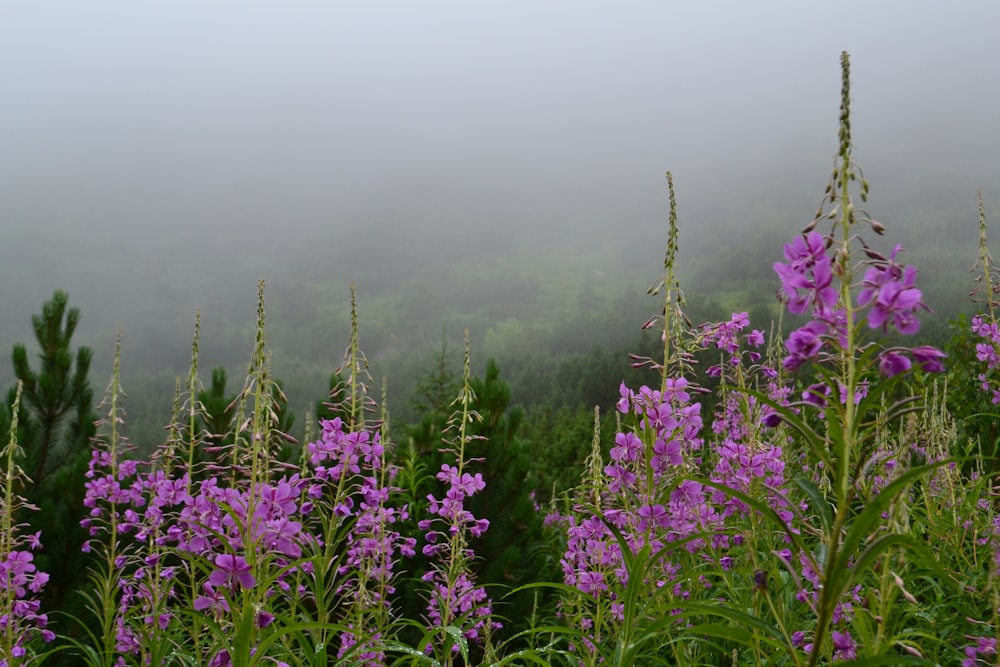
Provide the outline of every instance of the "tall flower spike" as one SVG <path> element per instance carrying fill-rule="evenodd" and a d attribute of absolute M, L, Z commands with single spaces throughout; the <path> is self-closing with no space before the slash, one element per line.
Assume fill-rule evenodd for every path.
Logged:
<path fill-rule="evenodd" d="M 436 476 L 447 488 L 442 499 L 429 494 L 429 511 L 434 518 L 421 520 L 417 525 L 426 532 L 427 543 L 422 552 L 436 561 L 423 577 L 431 586 L 427 607 L 427 616 L 437 629 L 460 625 L 465 639 L 489 643 L 490 631 L 501 626 L 492 618 L 492 603 L 484 588 L 476 584 L 474 574 L 469 567 L 473 554 L 468 545 L 468 536 L 479 537 L 490 527 L 487 519 L 478 519 L 463 507 L 465 499 L 483 490 L 486 486 L 481 473 L 470 474 L 466 468 L 473 459 L 467 455 L 467 447 L 478 439 L 468 428 L 482 417 L 474 409 L 475 394 L 471 386 L 470 367 L 470 337 L 466 328 L 462 389 L 453 404 L 456 412 L 447 426 L 454 434 L 449 451 L 455 455 L 455 466 L 444 463 Z M 451 665 L 451 648 L 438 656 Z"/>
<path fill-rule="evenodd" d="M 6 656 L 19 656 L 30 658 L 27 644 L 39 634 L 46 643 L 54 639 L 54 634 L 46 628 L 48 616 L 39 613 L 40 602 L 36 597 L 48 582 L 48 574 L 37 570 L 32 551 L 40 546 L 39 535 L 27 536 L 19 534 L 20 526 L 15 522 L 18 510 L 29 507 L 17 493 L 16 486 L 28 480 L 14 460 L 20 452 L 18 440 L 19 414 L 23 383 L 19 381 L 15 390 L 15 398 L 11 410 L 9 438 L 6 446 L 0 453 L 3 458 L 3 501 L 0 530 L 0 622 L 0 660 L 7 660 Z"/>

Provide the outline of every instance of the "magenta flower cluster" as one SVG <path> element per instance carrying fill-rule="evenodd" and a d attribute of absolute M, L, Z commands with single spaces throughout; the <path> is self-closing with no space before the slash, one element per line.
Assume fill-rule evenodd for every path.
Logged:
<path fill-rule="evenodd" d="M 310 497 L 321 498 L 323 491 L 319 482 L 325 482 L 325 488 L 332 490 L 340 486 L 348 491 L 329 494 L 333 515 L 341 517 L 356 517 L 354 528 L 348 536 L 347 558 L 339 573 L 359 572 L 384 586 L 384 593 L 393 593 L 393 567 L 399 555 L 413 557 L 416 539 L 404 537 L 391 527 L 409 518 L 408 506 L 392 507 L 389 496 L 399 490 L 390 485 L 396 474 L 396 468 L 386 463 L 386 454 L 379 432 L 348 431 L 340 417 L 330 420 L 321 420 L 321 439 L 307 444 L 310 462 L 315 468 L 315 479 L 309 490 Z M 388 600 L 380 600 L 380 604 L 388 604 Z"/>
<path fill-rule="evenodd" d="M 986 370 L 978 375 L 983 391 L 990 393 L 993 404 L 1000 404 L 1000 389 L 990 377 L 990 373 L 1000 366 L 1000 327 L 993 319 L 979 315 L 972 318 L 971 330 L 983 340 L 976 344 L 976 356 L 979 361 L 986 364 Z"/>
<path fill-rule="evenodd" d="M 109 539 L 119 547 L 114 556 L 118 592 L 116 652 L 138 657 L 157 633 L 183 632 L 184 603 L 214 619 L 222 630 L 236 631 L 247 599 L 255 601 L 257 629 L 265 629 L 275 620 L 274 608 L 293 609 L 310 600 L 315 567 L 311 555 L 323 552 L 324 540 L 337 525 L 347 525 L 335 587 L 342 621 L 348 630 L 341 632 L 337 656 L 370 665 L 385 664 L 382 629 L 372 620 L 379 609 L 389 619 L 400 557 L 414 557 L 417 538 L 402 536 L 398 526 L 409 518 L 408 507 L 395 501 L 396 466 L 389 464 L 378 428 L 349 429 L 340 418 L 321 420 L 320 438 L 305 445 L 305 465 L 293 475 L 272 462 L 252 481 L 244 466 L 230 466 L 228 476 L 217 473 L 200 479 L 163 451 L 150 462 L 118 459 L 118 452 L 102 444 L 95 447 L 87 476 L 85 504 L 90 514 L 82 523 L 92 535 L 84 550 L 106 549 Z M 422 552 L 438 563 L 422 577 L 429 583 L 427 618 L 430 624 L 452 625 L 465 616 L 465 637 L 479 640 L 487 629 L 498 628 L 486 590 L 476 584 L 467 564 L 475 557 L 470 548 L 451 549 L 457 535 L 481 536 L 490 525 L 464 508 L 465 500 L 486 487 L 481 473 L 469 471 L 465 462 L 443 465 L 438 475 L 446 489 L 443 497 L 428 496 L 430 517 L 419 522 L 427 540 Z M 213 665 L 227 665 L 232 658 L 227 648 L 201 657 Z M 194 599 L 185 603 L 179 585 L 195 589 Z M 205 468 L 220 472 L 224 465 Z"/>
<path fill-rule="evenodd" d="M 422 549 L 423 554 L 433 559 L 436 564 L 421 578 L 432 585 L 427 606 L 428 619 L 434 626 L 452 625 L 459 618 L 467 619 L 463 624 L 465 638 L 477 640 L 482 638 L 484 631 L 501 627 L 500 623 L 492 618 L 492 603 L 485 589 L 476 584 L 474 574 L 467 566 L 475 557 L 473 550 L 467 547 L 464 536 L 481 537 L 489 527 L 489 520 L 475 516 L 464 507 L 466 499 L 485 489 L 485 481 L 480 473 L 471 474 L 463 470 L 465 461 L 458 461 L 455 466 L 444 463 L 435 477 L 446 485 L 443 498 L 427 495 L 431 518 L 421 520 L 418 525 L 425 534 L 426 542 Z"/>
<path fill-rule="evenodd" d="M 5 553 L 0 552 L 0 598 L 3 602 L 3 613 L 0 617 L 0 632 L 6 633 L 13 628 L 12 636 L 16 637 L 10 656 L 0 656 L 0 667 L 7 667 L 18 663 L 9 660 L 26 656 L 26 645 L 38 635 L 44 642 L 51 642 L 56 636 L 47 628 L 48 616 L 40 612 L 40 601 L 36 596 L 41 593 L 49 578 L 48 574 L 37 569 L 32 551 L 41 547 L 40 535 L 36 534 L 18 539 L 15 531 L 13 548 Z"/>
<path fill-rule="evenodd" d="M 782 362 L 786 369 L 793 370 L 805 363 L 818 358 L 828 342 L 836 342 L 841 350 L 846 344 L 846 313 L 839 291 L 834 285 L 835 259 L 829 255 L 832 240 L 813 230 L 785 245 L 784 254 L 787 263 L 776 262 L 773 266 L 782 283 L 781 296 L 792 314 L 811 314 L 812 320 L 791 333 L 786 342 L 788 354 Z M 900 265 L 896 259 L 902 248 L 897 244 L 887 258 L 869 250 L 868 264 L 857 295 L 857 308 L 866 317 L 869 328 L 887 333 L 891 330 L 904 334 L 915 334 L 920 328 L 917 312 L 929 310 L 915 285 L 917 272 L 914 267 Z M 889 378 L 909 370 L 915 364 L 930 372 L 941 372 L 944 355 L 935 348 L 923 346 L 911 349 L 895 348 L 884 351 L 880 356 L 879 371 Z"/>
<path fill-rule="evenodd" d="M 299 501 L 310 485 L 296 474 L 267 483 L 227 485 L 237 481 L 213 476 L 194 483 L 186 472 L 171 474 L 156 468 L 143 473 L 135 461 L 125 460 L 114 466 L 103 449 L 95 449 L 86 486 L 85 505 L 90 508 L 90 516 L 83 522 L 95 539 L 113 528 L 123 537 L 131 535 L 134 541 L 117 557 L 116 565 L 121 568 L 117 647 L 122 653 L 138 655 L 149 632 L 166 631 L 179 614 L 171 608 L 177 603 L 176 565 L 165 565 L 165 553 L 212 565 L 200 582 L 192 607 L 226 624 L 242 591 L 252 591 L 258 583 L 250 563 L 264 558 L 275 571 L 274 584 L 277 590 L 288 592 L 287 578 L 296 571 L 290 564 L 301 555 L 303 545 L 320 541 L 302 527 L 304 515 Z M 268 613 L 259 612 L 256 624 L 263 628 L 269 623 Z"/>
<path fill-rule="evenodd" d="M 339 521 L 353 519 L 353 528 L 349 534 L 337 592 L 346 599 L 374 600 L 375 604 L 388 606 L 397 558 L 414 554 L 415 539 L 402 537 L 392 526 L 407 518 L 407 508 L 390 506 L 391 481 L 396 469 L 387 465 L 379 432 L 347 431 L 340 418 L 322 421 L 321 439 L 307 445 L 309 467 L 299 473 L 253 482 L 238 472 L 226 477 L 217 475 L 194 481 L 181 465 L 171 472 L 158 465 L 127 460 L 118 462 L 103 445 L 94 449 L 86 487 L 85 505 L 90 509 L 84 523 L 94 539 L 84 547 L 89 550 L 112 532 L 134 538 L 115 562 L 120 569 L 117 651 L 137 656 L 150 632 L 168 630 L 178 616 L 172 605 L 180 603 L 175 583 L 178 562 L 208 563 L 207 573 L 196 580 L 197 590 L 193 610 L 209 614 L 226 628 L 239 620 L 236 608 L 245 592 L 260 600 L 282 598 L 301 603 L 308 589 L 295 584 L 296 577 L 309 577 L 313 569 L 304 554 L 323 545 L 323 526 L 317 506 Z M 264 608 L 257 613 L 256 626 L 265 629 L 275 617 Z M 354 637 L 343 636 L 341 652 L 357 644 Z M 213 663 L 226 664 L 229 653 L 223 652 L 211 657 Z M 198 567 L 186 567 L 187 576 L 200 571 Z M 363 586 L 371 595 L 359 595 Z M 382 658 L 372 654 L 373 665 Z"/>
<path fill-rule="evenodd" d="M 691 576 L 690 568 L 712 563 L 718 572 L 750 567 L 744 547 L 760 537 L 748 534 L 747 515 L 752 511 L 733 491 L 766 503 L 788 527 L 773 553 L 784 569 L 797 571 L 795 599 L 807 609 L 815 609 L 822 583 L 812 554 L 796 551 L 791 536 L 804 533 L 797 517 L 809 515 L 806 502 L 790 505 L 783 431 L 760 431 L 760 424 L 775 426 L 780 422 L 771 402 L 797 413 L 801 406 L 789 405 L 793 386 L 784 384 L 776 371 L 763 362 L 764 333 L 750 328 L 746 313 L 735 313 L 728 321 L 699 327 L 695 332 L 698 345 L 722 351 L 724 358 L 710 372 L 727 383 L 712 417 L 711 434 L 702 434 L 702 405 L 691 400 L 694 390 L 684 378 L 666 378 L 664 391 L 643 387 L 635 392 L 622 385 L 617 409 L 634 427 L 617 433 L 601 478 L 601 494 L 577 505 L 568 516 L 553 515 L 548 519 L 565 527 L 566 547 L 561 560 L 564 580 L 587 598 L 606 604 L 613 619 L 624 620 L 623 593 L 630 580 L 623 548 L 635 554 L 645 547 L 659 559 L 644 584 L 649 591 L 667 587 L 675 600 L 684 600 L 694 593 L 692 585 L 711 589 L 717 585 L 712 575 Z M 864 602 L 863 588 L 855 587 L 835 607 L 830 638 L 833 657 L 844 661 L 858 656 L 859 646 L 849 631 L 856 608 Z M 585 614 L 575 618 L 587 635 L 577 648 L 594 652 L 602 640 L 596 617 Z M 807 653 L 814 649 L 806 632 L 795 632 L 792 645 Z M 698 470 L 706 470 L 711 487 L 695 479 Z M 855 403 L 864 395 L 868 386 L 863 384 L 856 389 Z M 766 587 L 768 572 L 757 572 Z M 813 470 L 814 482 L 819 482 L 820 470 Z M 768 397 L 768 401 L 759 400 L 757 392 Z M 899 473 L 887 462 L 887 470 Z M 841 390 L 840 400 L 849 399 Z"/>
<path fill-rule="evenodd" d="M 964 657 L 961 663 L 961 667 L 983 667 L 996 664 L 997 650 L 997 639 L 994 637 L 988 637 L 981 636 L 977 637 L 966 637 L 976 643 L 967 646 L 963 649 Z"/>
<path fill-rule="evenodd" d="M 382 637 L 379 627 L 358 627 L 361 618 L 377 609 L 390 609 L 390 597 L 395 591 L 396 565 L 400 556 L 413 557 L 416 544 L 415 538 L 402 536 L 394 527 L 409 518 L 408 506 L 394 507 L 390 497 L 399 490 L 391 484 L 397 472 L 395 467 L 387 463 L 380 431 L 350 430 L 339 416 L 329 420 L 321 420 L 321 438 L 306 445 L 310 464 L 314 467 L 315 483 L 309 494 L 319 500 L 334 517 L 341 519 L 353 518 L 354 524 L 346 539 L 345 558 L 337 573 L 343 578 L 337 589 L 338 595 L 353 601 L 355 615 L 350 631 L 341 632 L 338 658 L 349 655 L 366 665 L 384 664 L 385 654 L 376 646 Z"/>
<path fill-rule="evenodd" d="M 637 553 L 646 546 L 655 554 L 673 542 L 690 538 L 698 534 L 713 535 L 721 525 L 721 517 L 710 504 L 708 491 L 704 485 L 692 480 L 682 480 L 668 493 L 663 493 L 703 447 L 701 403 L 692 402 L 687 379 L 670 378 L 662 391 L 643 386 L 636 392 L 621 384 L 618 412 L 635 422 L 635 430 L 617 433 L 604 473 L 598 506 L 580 504 L 567 516 L 553 516 L 548 520 L 563 523 L 566 533 L 566 547 L 561 562 L 565 582 L 587 596 L 609 600 L 612 615 L 621 620 L 624 609 L 621 595 L 629 579 L 624 549 Z M 677 580 L 679 566 L 669 558 L 661 558 L 649 575 L 648 585 L 655 587 L 672 586 L 676 595 L 686 594 Z M 704 545 L 703 539 L 692 539 L 684 545 L 689 552 L 698 552 Z M 717 546 L 727 541 L 727 535 L 718 534 L 710 540 Z M 594 619 L 585 616 L 580 622 L 586 627 L 592 626 Z M 590 646 L 600 638 L 595 635 L 590 638 Z M 624 543 L 615 535 L 616 530 L 624 539 Z"/>

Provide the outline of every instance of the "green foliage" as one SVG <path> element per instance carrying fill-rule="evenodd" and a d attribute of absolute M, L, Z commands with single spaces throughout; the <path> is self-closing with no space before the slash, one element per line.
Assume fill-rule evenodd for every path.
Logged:
<path fill-rule="evenodd" d="M 68 294 L 56 290 L 51 300 L 43 304 L 41 313 L 31 317 L 39 352 L 37 370 L 29 362 L 27 346 L 19 343 L 14 346 L 12 357 L 15 374 L 23 384 L 18 437 L 24 456 L 19 463 L 31 481 L 20 492 L 29 503 L 39 508 L 38 512 L 27 512 L 19 519 L 27 523 L 31 532 L 42 531 L 43 547 L 36 558 L 38 568 L 49 573 L 50 579 L 44 590 L 43 609 L 71 612 L 82 610 L 81 599 L 74 593 L 85 584 L 87 560 L 80 550 L 88 534 L 79 524 L 84 515 L 84 476 L 89 458 L 89 445 L 96 431 L 88 373 L 92 355 L 87 347 L 72 350 L 72 338 L 80 319 L 80 310 L 68 307 Z M 0 416 L 0 427 L 9 425 L 12 390 L 5 410 Z M 56 626 L 65 631 L 67 626 Z"/>
<path fill-rule="evenodd" d="M 947 390 L 946 396 L 948 409 L 958 426 L 958 438 L 956 454 L 979 453 L 992 461 L 992 470 L 1000 472 L 1000 407 L 992 403 L 990 392 L 983 390 L 979 376 L 986 366 L 976 358 L 976 345 L 983 340 L 971 331 L 969 319 L 961 315 L 950 323 L 950 335 L 943 350 L 948 354 L 946 382 Z M 969 442 L 974 448 L 973 452 L 963 452 L 965 442 Z"/>
<path fill-rule="evenodd" d="M 32 324 L 39 350 L 39 370 L 31 369 L 26 346 L 20 343 L 14 345 L 12 359 L 15 376 L 24 384 L 24 403 L 37 430 L 34 440 L 22 442 L 26 457 L 22 465 L 36 487 L 43 486 L 55 471 L 85 450 L 93 433 L 92 394 L 88 378 L 92 354 L 88 348 L 80 347 L 74 356 L 70 342 L 81 317 L 78 308 L 68 308 L 68 294 L 57 289 L 50 300 L 44 304 L 41 313 L 32 316 Z"/>
<path fill-rule="evenodd" d="M 500 369 L 495 359 L 489 359 L 484 377 L 471 378 L 470 385 L 473 398 L 470 408 L 482 418 L 468 426 L 472 441 L 467 450 L 476 461 L 475 471 L 482 473 L 486 486 L 482 492 L 466 500 L 466 508 L 476 517 L 488 519 L 491 526 L 482 537 L 470 540 L 478 559 L 474 565 L 480 585 L 502 587 L 492 591 L 496 612 L 505 618 L 505 637 L 522 630 L 535 602 L 535 595 L 528 593 L 516 593 L 500 601 L 506 589 L 557 575 L 553 564 L 539 547 L 542 542 L 542 515 L 535 507 L 534 491 L 537 487 L 538 462 L 528 441 L 520 435 L 525 416 L 524 407 L 513 406 L 510 385 L 500 377 Z M 410 513 L 418 513 L 429 492 L 441 498 L 440 483 L 434 477 L 442 464 L 450 461 L 451 455 L 441 450 L 448 418 L 437 401 L 438 408 L 425 412 L 420 421 L 407 429 L 408 454 L 403 457 L 401 468 L 412 471 L 407 478 L 423 485 L 421 489 L 410 492 L 416 504 Z M 430 408 L 452 383 L 453 374 L 447 364 L 446 348 L 443 344 L 422 382 L 423 393 L 414 400 Z M 416 473 L 422 470 L 428 471 L 423 476 Z"/>
<path fill-rule="evenodd" d="M 584 406 L 551 408 L 547 403 L 527 411 L 523 433 L 525 439 L 529 444 L 532 461 L 531 480 L 537 501 L 543 506 L 574 488 L 580 483 L 591 447 L 591 442 L 594 431 L 595 411 Z M 613 413 L 600 411 L 602 448 L 605 452 L 610 446 L 615 430 L 615 417 Z"/>
<path fill-rule="evenodd" d="M 198 399 L 204 409 L 203 426 L 216 445 L 231 444 L 232 440 L 231 429 L 236 410 L 237 393 L 227 395 L 226 386 L 226 372 L 224 367 L 217 367 L 212 370 L 212 378 L 210 386 L 199 393 Z"/>
<path fill-rule="evenodd" d="M 419 415 L 440 418 L 447 417 L 451 404 L 458 392 L 458 383 L 455 373 L 452 369 L 452 353 L 448 350 L 447 339 L 443 331 L 440 347 L 435 351 L 432 364 L 425 372 L 424 376 L 419 380 L 414 388 L 411 400 L 412 407 Z"/>

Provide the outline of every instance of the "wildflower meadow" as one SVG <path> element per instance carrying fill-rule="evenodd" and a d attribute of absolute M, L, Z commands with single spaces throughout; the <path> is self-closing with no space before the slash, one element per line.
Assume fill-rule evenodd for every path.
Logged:
<path fill-rule="evenodd" d="M 206 406 L 199 370 L 200 321 L 196 318 L 189 376 L 177 383 L 171 422 L 152 456 L 140 456 L 126 437 L 120 344 L 92 439 L 83 502 L 89 572 L 80 613 L 42 611 L 39 599 L 50 578 L 34 561 L 52 535 L 28 529 L 30 475 L 22 466 L 20 406 L 46 387 L 19 383 L 0 457 L 0 667 L 62 663 L 88 666 L 521 665 L 994 665 L 1000 660 L 1000 535 L 992 444 L 961 434 L 946 401 L 949 392 L 964 390 L 1000 404 L 1000 290 L 990 254 L 982 202 L 976 281 L 980 312 L 968 325 L 974 349 L 967 388 L 948 386 L 946 351 L 919 342 L 924 303 L 917 270 L 885 227 L 863 211 L 870 185 L 852 156 L 850 62 L 844 53 L 836 160 L 816 213 L 803 229 L 792 229 L 773 266 L 780 305 L 773 322 L 754 322 L 742 311 L 719 323 L 691 323 L 675 265 L 680 248 L 677 197 L 668 172 L 669 212 L 664 269 L 650 290 L 652 318 L 635 324 L 657 334 L 657 352 L 622 359 L 622 369 L 642 369 L 653 381 L 637 387 L 622 382 L 614 416 L 596 414 L 578 481 L 544 499 L 516 493 L 493 458 L 505 431 L 484 397 L 497 387 L 472 377 L 468 331 L 457 394 L 449 396 L 428 452 L 394 439 L 384 382 L 373 379 L 359 339 L 358 310 L 352 294 L 352 335 L 329 397 L 300 445 L 284 431 L 282 389 L 271 373 L 263 280 L 259 285 L 256 337 L 243 385 L 229 405 Z M 520 503 L 531 503 L 531 520 L 504 528 Z M 529 562 L 527 581 L 496 583 Z"/>

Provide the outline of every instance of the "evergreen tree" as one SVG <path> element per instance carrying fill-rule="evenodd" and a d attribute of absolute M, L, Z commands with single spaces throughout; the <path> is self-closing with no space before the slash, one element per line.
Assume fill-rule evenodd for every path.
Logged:
<path fill-rule="evenodd" d="M 431 367 L 427 369 L 415 387 L 411 403 L 412 408 L 420 415 L 447 418 L 451 410 L 451 404 L 458 392 L 458 384 L 452 366 L 452 352 L 448 349 L 446 334 L 442 332 L 441 346 L 435 353 Z"/>
<path fill-rule="evenodd" d="M 41 531 L 43 549 L 36 558 L 39 569 L 50 573 L 50 579 L 44 591 L 43 608 L 65 610 L 76 600 L 68 594 L 86 581 L 86 559 L 80 550 L 88 535 L 79 523 L 83 515 L 84 477 L 89 459 L 91 440 L 96 432 L 92 390 L 88 378 L 92 354 L 88 348 L 82 346 L 73 353 L 71 340 L 80 319 L 79 309 L 68 307 L 68 295 L 58 289 L 32 320 L 35 337 L 39 347 L 37 371 L 30 366 L 26 345 L 15 344 L 12 355 L 14 374 L 23 384 L 22 406 L 19 416 L 19 437 L 24 454 L 21 466 L 32 482 L 21 492 L 29 503 L 39 508 L 38 512 L 28 512 L 21 519 L 30 525 L 31 531 Z M 12 388 L 4 413 L 0 417 L 0 427 L 7 428 L 14 392 Z"/>
<path fill-rule="evenodd" d="M 198 399 L 204 411 L 204 422 L 203 427 L 213 440 L 215 445 L 224 445 L 232 442 L 232 423 L 236 408 L 237 394 L 227 395 L 226 389 L 227 379 L 225 368 L 217 367 L 212 370 L 212 378 L 211 385 L 199 393 Z"/>
<path fill-rule="evenodd" d="M 36 431 L 31 441 L 24 441 L 25 460 L 22 465 L 36 488 L 44 487 L 52 475 L 81 454 L 89 452 L 90 438 L 94 433 L 93 397 L 88 378 L 92 354 L 87 347 L 80 347 L 74 355 L 71 349 L 71 339 L 79 322 L 80 314 L 78 308 L 68 308 L 68 294 L 58 289 L 52 299 L 43 305 L 42 313 L 32 316 L 33 329 L 39 346 L 40 369 L 36 373 L 30 366 L 26 345 L 19 343 L 14 346 L 12 357 L 14 373 L 23 383 L 23 402 Z"/>

